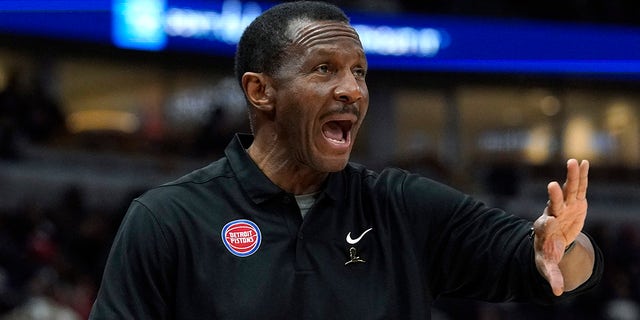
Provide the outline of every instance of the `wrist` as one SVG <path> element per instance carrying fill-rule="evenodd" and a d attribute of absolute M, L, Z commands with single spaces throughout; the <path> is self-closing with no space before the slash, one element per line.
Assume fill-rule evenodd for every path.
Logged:
<path fill-rule="evenodd" d="M 565 247 L 563 255 L 566 255 L 568 253 L 575 247 L 576 242 L 575 240 L 570 243 L 570 244 Z"/>
<path fill-rule="evenodd" d="M 574 240 L 565 247 L 563 254 L 563 256 L 567 254 L 574 248 L 576 244 L 576 240 Z M 534 227 L 531 227 L 530 230 L 529 234 L 529 238 L 533 241 L 535 237 L 535 231 Z"/>

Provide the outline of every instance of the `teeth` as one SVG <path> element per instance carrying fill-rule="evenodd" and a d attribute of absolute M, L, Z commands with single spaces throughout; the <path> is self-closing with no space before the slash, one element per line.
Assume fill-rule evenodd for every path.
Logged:
<path fill-rule="evenodd" d="M 344 138 L 339 140 L 334 139 L 330 138 L 326 138 L 329 140 L 333 141 L 333 142 L 342 144 L 346 143 L 346 140 Z"/>

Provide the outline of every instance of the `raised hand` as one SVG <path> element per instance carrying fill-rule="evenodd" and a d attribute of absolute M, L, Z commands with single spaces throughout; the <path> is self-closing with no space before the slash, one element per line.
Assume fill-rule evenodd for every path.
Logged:
<path fill-rule="evenodd" d="M 559 296 L 565 291 L 565 275 L 561 272 L 560 263 L 565 253 L 565 248 L 575 241 L 584 226 L 588 204 L 586 198 L 589 164 L 585 159 L 579 165 L 577 160 L 571 158 L 567 163 L 567 176 L 566 181 L 562 187 L 555 181 L 547 185 L 549 200 L 543 213 L 534 223 L 534 240 L 535 260 L 537 268 L 550 284 L 555 295 Z"/>

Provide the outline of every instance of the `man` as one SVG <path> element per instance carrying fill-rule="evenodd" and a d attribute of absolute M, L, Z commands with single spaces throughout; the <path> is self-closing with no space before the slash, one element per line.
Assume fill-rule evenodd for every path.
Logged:
<path fill-rule="evenodd" d="M 440 296 L 462 297 L 492 301 L 527 301 L 548 304 L 592 288 L 601 277 L 602 255 L 581 230 L 585 221 L 588 162 L 568 161 L 565 186 L 549 183 L 549 201 L 540 218 L 534 224 L 486 206 L 468 196 L 430 180 L 393 168 L 377 173 L 347 161 L 369 105 L 366 82 L 367 60 L 357 34 L 340 8 L 317 2 L 295 2 L 278 5 L 260 15 L 244 32 L 236 56 L 236 74 L 248 100 L 253 136 L 237 136 L 225 150 L 225 157 L 174 182 L 150 190 L 132 203 L 114 242 L 91 319 L 332 319 L 429 319 L 431 303 Z"/>

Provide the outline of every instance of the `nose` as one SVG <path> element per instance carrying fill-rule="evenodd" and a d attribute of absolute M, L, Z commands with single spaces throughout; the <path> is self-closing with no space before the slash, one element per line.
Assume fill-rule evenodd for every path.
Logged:
<path fill-rule="evenodd" d="M 351 72 L 344 72 L 342 76 L 340 77 L 337 85 L 334 91 L 334 98 L 337 100 L 347 104 L 351 104 L 363 98 L 364 93 L 361 84 Z"/>

